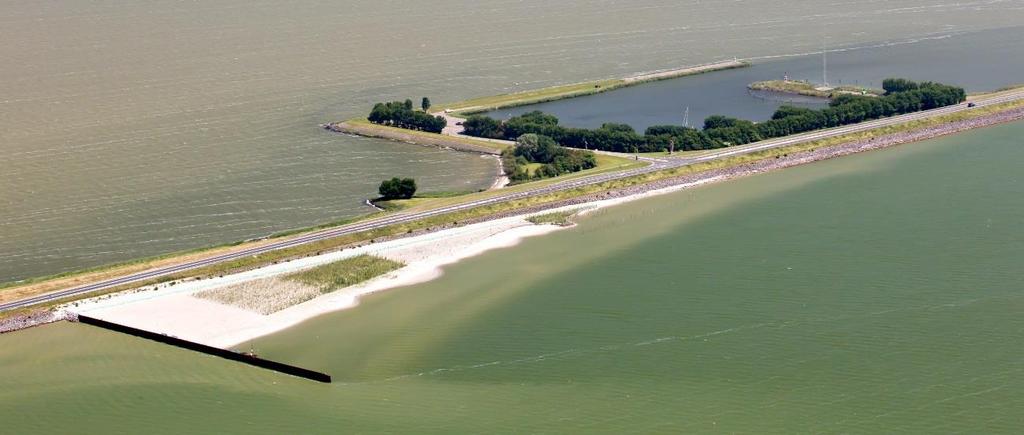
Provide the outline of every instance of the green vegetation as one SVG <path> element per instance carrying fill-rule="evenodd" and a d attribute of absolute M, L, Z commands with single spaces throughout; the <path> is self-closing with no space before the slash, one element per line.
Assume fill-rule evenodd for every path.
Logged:
<path fill-rule="evenodd" d="M 215 288 L 196 293 L 195 296 L 228 305 L 234 306 L 268 315 L 281 310 L 313 299 L 323 294 L 329 293 L 353 285 L 358 284 L 402 267 L 402 263 L 367 255 L 361 255 L 280 277 L 271 277 L 242 282 L 237 284 Z"/>
<path fill-rule="evenodd" d="M 380 185 L 378 191 L 382 198 L 387 200 L 392 199 L 408 199 L 413 197 L 417 189 L 415 180 L 410 178 L 398 178 L 396 177 L 389 180 L 384 180 Z"/>
<path fill-rule="evenodd" d="M 502 160 L 504 169 L 511 182 L 516 183 L 545 178 L 549 178 L 593 168 L 597 166 L 596 156 L 590 151 L 572 150 L 560 146 L 547 136 L 532 134 L 524 134 L 518 138 L 514 147 L 506 150 L 502 153 Z"/>
<path fill-rule="evenodd" d="M 321 289 L 321 293 L 328 293 L 343 288 L 364 282 L 368 280 L 403 267 L 403 263 L 365 254 L 338 261 L 325 265 L 287 275 L 283 279 L 294 281 Z"/>
<path fill-rule="evenodd" d="M 427 97 L 423 97 L 421 101 L 421 108 L 425 113 L 429 110 L 431 106 L 431 102 L 429 98 Z"/>
<path fill-rule="evenodd" d="M 828 108 L 814 110 L 782 106 L 770 120 L 760 123 L 719 115 L 710 116 L 705 121 L 702 130 L 673 125 L 651 126 L 640 136 L 628 125 L 607 123 L 596 129 L 571 128 L 560 126 L 556 117 L 536 111 L 513 117 L 503 123 L 478 115 L 466 120 L 466 134 L 482 137 L 512 139 L 528 133 L 548 136 L 563 146 L 619 152 L 657 152 L 671 149 L 684 151 L 713 149 L 738 145 L 820 129 L 858 123 L 864 121 L 957 104 L 966 99 L 966 94 L 962 88 L 928 82 L 918 83 L 903 79 L 887 79 L 887 93 L 880 97 L 868 97 L 845 94 L 835 97 Z"/>
<path fill-rule="evenodd" d="M 379 103 L 375 105 L 367 119 L 372 123 L 402 128 L 412 130 L 420 130 L 435 133 L 440 133 L 446 125 L 444 117 L 431 115 L 423 111 L 415 111 L 411 99 L 403 102 L 396 102 Z M 429 106 L 429 100 L 425 99 L 424 103 Z"/>
<path fill-rule="evenodd" d="M 413 222 L 403 223 L 310 243 L 181 272 L 167 276 L 101 290 L 86 296 L 68 298 L 31 308 L 0 313 L 0 318 L 35 312 L 85 297 L 113 293 L 163 282 L 205 278 L 240 272 L 301 257 L 310 256 L 376 240 L 430 229 L 443 225 L 457 224 L 523 208 L 541 206 L 584 195 L 608 191 L 694 173 L 734 166 L 754 161 L 902 132 L 916 130 L 958 121 L 981 117 L 1024 107 L 1024 99 L 946 115 L 931 117 L 913 121 L 791 146 L 777 148 L 679 167 L 543 195 L 523 198 L 434 216 Z M 644 164 L 639 162 L 606 155 L 597 155 L 598 168 L 560 177 L 507 188 L 500 191 L 488 191 L 457 197 L 435 198 L 414 198 L 412 207 L 419 209 L 431 209 L 480 199 L 587 175 L 628 169 Z M 15 283 L 5 292 L 25 297 L 60 288 L 46 287 L 53 281 L 64 279 L 72 280 L 78 285 L 97 281 L 107 276 L 128 273 L 132 270 L 154 267 L 160 261 L 173 261 L 173 254 L 154 259 L 134 261 L 126 264 L 94 268 L 89 272 L 70 272 L 60 275 L 56 280 L 44 278 L 30 280 L 31 284 Z M 305 230 L 295 230 L 287 234 L 295 234 L 355 221 L 346 220 Z M 194 251 L 212 255 L 211 249 L 198 249 Z M 251 247 L 251 243 L 239 243 L 239 249 Z M 381 215 L 376 213 L 356 220 L 361 220 Z M 94 278 L 87 274 L 98 274 Z"/>
<path fill-rule="evenodd" d="M 569 226 L 574 225 L 570 218 L 576 215 L 579 211 L 574 210 L 568 211 L 556 212 L 532 216 L 526 219 L 530 222 L 539 225 L 549 224 L 561 226 Z"/>
<path fill-rule="evenodd" d="M 750 84 L 748 88 L 752 90 L 777 92 L 809 96 L 823 98 L 833 98 L 839 95 L 848 94 L 868 96 L 880 96 L 885 92 L 881 90 L 857 86 L 843 85 L 825 88 L 821 88 L 807 81 L 783 80 L 770 80 L 768 81 L 761 81 Z"/>

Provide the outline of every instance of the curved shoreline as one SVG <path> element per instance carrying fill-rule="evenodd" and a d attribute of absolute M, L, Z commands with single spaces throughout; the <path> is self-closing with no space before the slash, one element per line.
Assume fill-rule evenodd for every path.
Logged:
<path fill-rule="evenodd" d="M 442 267 L 496 248 L 513 246 L 528 237 L 550 233 L 561 228 L 553 225 L 531 225 L 524 220 L 527 215 L 584 209 L 592 210 L 707 184 L 805 164 L 851 154 L 934 138 L 972 129 L 1024 119 L 1024 106 L 984 116 L 803 151 L 792 152 L 723 168 L 709 170 L 601 192 L 509 212 L 459 226 L 406 237 L 398 237 L 379 243 L 324 254 L 209 280 L 185 282 L 176 288 L 170 283 L 151 290 L 155 292 L 139 296 L 139 290 L 101 297 L 82 303 L 81 307 L 66 307 L 69 311 L 112 316 L 113 320 L 217 346 L 231 346 L 285 329 L 320 315 L 357 306 L 360 296 L 437 279 L 444 272 Z M 233 307 L 198 300 L 188 295 L 200 290 L 284 272 L 366 252 L 374 252 L 386 257 L 390 255 L 406 260 L 408 266 L 364 284 L 340 290 L 267 316 L 261 316 Z M 205 323 L 196 319 L 204 315 L 215 321 Z M 160 303 L 142 304 L 158 298 Z"/>
<path fill-rule="evenodd" d="M 621 78 L 589 81 L 525 91 L 517 93 L 483 97 L 438 106 L 430 113 L 448 118 L 449 124 L 442 134 L 396 128 L 370 123 L 363 118 L 359 118 L 323 124 L 322 128 L 336 132 L 390 140 L 419 145 L 440 147 L 460 151 L 500 155 L 501 150 L 511 143 L 506 141 L 463 136 L 452 130 L 454 115 L 464 116 L 487 111 L 560 100 L 601 93 L 645 83 L 751 66 L 750 62 L 736 59 L 697 65 L 632 74 Z"/>

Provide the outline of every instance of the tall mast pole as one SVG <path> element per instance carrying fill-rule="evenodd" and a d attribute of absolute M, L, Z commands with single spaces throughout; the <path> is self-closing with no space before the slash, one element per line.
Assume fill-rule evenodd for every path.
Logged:
<path fill-rule="evenodd" d="M 823 38 L 823 48 L 822 52 L 823 58 L 823 85 L 828 88 L 827 69 L 827 38 Z"/>

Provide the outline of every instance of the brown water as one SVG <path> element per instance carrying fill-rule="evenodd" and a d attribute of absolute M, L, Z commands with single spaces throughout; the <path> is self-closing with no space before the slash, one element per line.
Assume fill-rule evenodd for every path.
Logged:
<path fill-rule="evenodd" d="M 834 45 L 893 40 L 1019 24 L 1024 16 L 1020 1 L 939 3 L 918 0 L 829 2 L 819 0 L 714 2 L 650 0 L 632 1 L 446 1 L 424 2 L 374 1 L 323 2 L 314 0 L 189 2 L 22 0 L 4 2 L 0 15 L 0 157 L 0 282 L 263 235 L 363 213 L 362 199 L 372 195 L 380 179 L 396 175 L 415 176 L 424 191 L 471 190 L 489 185 L 493 162 L 474 156 L 325 133 L 316 124 L 363 114 L 376 100 L 427 96 L 438 102 L 722 59 L 815 51 L 826 34 Z"/>

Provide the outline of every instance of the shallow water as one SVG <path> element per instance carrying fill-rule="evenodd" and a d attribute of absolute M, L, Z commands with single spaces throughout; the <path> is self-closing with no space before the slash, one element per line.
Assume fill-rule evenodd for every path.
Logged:
<path fill-rule="evenodd" d="M 595 128 L 606 122 L 627 123 L 640 132 L 652 125 L 682 124 L 685 111 L 689 109 L 689 125 L 699 127 L 707 116 L 720 114 L 758 121 L 769 119 L 779 105 L 786 104 L 813 108 L 825 106 L 822 100 L 808 97 L 748 91 L 746 86 L 757 81 L 788 78 L 824 83 L 822 55 L 817 54 L 779 58 L 771 56 L 755 58 L 751 67 L 670 80 L 621 89 L 602 94 L 494 111 L 487 114 L 500 120 L 534 110 L 539 110 L 556 115 L 564 126 Z M 921 81 L 935 81 L 963 86 L 970 92 L 985 92 L 1024 82 L 1024 46 L 1019 40 L 1024 28 L 1015 27 L 965 34 L 942 34 L 935 37 L 831 48 L 828 54 L 828 82 L 833 85 L 849 84 L 880 88 L 882 80 L 891 77 L 903 77 Z"/>
<path fill-rule="evenodd" d="M 249 343 L 262 355 L 333 373 L 336 383 L 327 387 L 79 325 L 61 324 L 0 337 L 0 418 L 6 430 L 21 433 L 44 424 L 93 432 L 393 432 L 404 433 L 579 432 L 928 433 L 944 432 L 1019 433 L 1024 428 L 1021 336 L 1024 281 L 1018 271 L 1024 256 L 1024 188 L 1018 168 L 1024 160 L 1024 122 L 789 169 L 639 201 L 583 217 L 579 226 L 455 264 L 438 280 L 369 297 L 357 309 L 321 316 L 290 330 Z"/>
<path fill-rule="evenodd" d="M 362 115 L 377 100 L 429 96 L 440 102 L 722 59 L 815 51 L 826 33 L 836 46 L 1018 25 L 1024 17 L 1020 1 L 937 3 L 920 0 L 825 2 L 819 0 L 714 2 L 646 0 L 626 2 L 613 0 L 548 2 L 507 0 L 418 2 L 376 1 L 323 2 L 318 0 L 186 2 L 17 0 L 0 9 L 0 156 L 0 282 L 253 237 L 364 213 L 363 198 L 372 195 L 380 179 L 397 175 L 417 177 L 423 191 L 470 190 L 488 186 L 494 165 L 478 157 L 326 133 L 317 124 Z"/>

